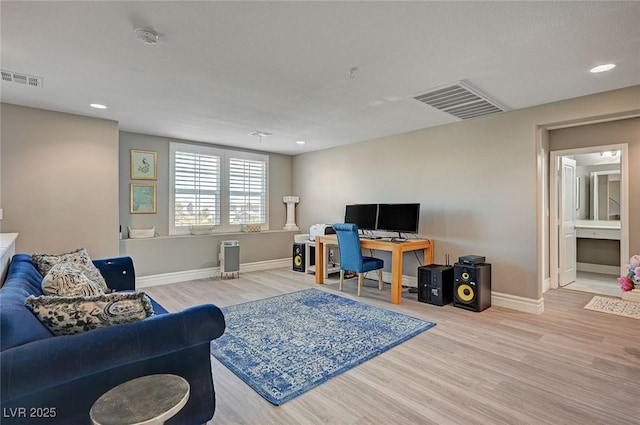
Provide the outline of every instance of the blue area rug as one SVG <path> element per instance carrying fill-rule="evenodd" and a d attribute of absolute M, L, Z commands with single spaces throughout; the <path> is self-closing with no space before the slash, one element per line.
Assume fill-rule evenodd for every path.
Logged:
<path fill-rule="evenodd" d="M 268 401 L 276 405 L 280 405 L 428 329 L 436 324 L 315 289 L 310 289 L 222 308 L 226 322 L 226 330 L 223 336 L 211 342 L 211 353 L 221 362 Z"/>

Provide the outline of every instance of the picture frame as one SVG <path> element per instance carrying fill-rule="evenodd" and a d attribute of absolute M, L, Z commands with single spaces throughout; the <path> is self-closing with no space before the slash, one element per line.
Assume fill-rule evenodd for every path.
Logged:
<path fill-rule="evenodd" d="M 157 152 L 151 151 L 131 149 L 130 152 L 130 172 L 132 180 L 157 180 Z"/>
<path fill-rule="evenodd" d="M 157 211 L 156 186 L 155 184 L 150 184 L 130 183 L 130 214 L 155 214 Z"/>

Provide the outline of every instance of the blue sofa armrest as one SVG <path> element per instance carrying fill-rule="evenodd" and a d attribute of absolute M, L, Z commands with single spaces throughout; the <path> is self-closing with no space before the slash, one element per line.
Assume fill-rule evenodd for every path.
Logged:
<path fill-rule="evenodd" d="M 93 260 L 94 265 L 99 269 L 106 282 L 108 287 L 116 291 L 131 290 L 135 290 L 135 272 L 132 258 L 127 256 L 119 257 Z"/>
<path fill-rule="evenodd" d="M 138 322 L 98 329 L 81 334 L 55 337 L 36 341 L 6 350 L 0 354 L 1 386 L 3 404 L 38 393 L 45 393 L 50 389 L 65 383 L 80 380 L 111 369 L 117 375 L 119 367 L 179 351 L 200 344 L 206 344 L 224 334 L 225 324 L 223 313 L 216 305 L 206 304 L 185 309 L 175 313 L 153 316 Z M 132 377 L 123 377 L 124 382 Z"/>

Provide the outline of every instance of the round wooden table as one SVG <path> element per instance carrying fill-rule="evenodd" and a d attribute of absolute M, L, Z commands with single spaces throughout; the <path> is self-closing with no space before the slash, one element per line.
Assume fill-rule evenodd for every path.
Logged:
<path fill-rule="evenodd" d="M 189 383 L 180 376 L 168 374 L 157 374 L 140 377 L 121 384 L 113 388 L 101 396 L 93 405 L 90 411 L 90 417 L 94 425 L 160 425 L 179 412 L 188 400 L 190 389 Z"/>

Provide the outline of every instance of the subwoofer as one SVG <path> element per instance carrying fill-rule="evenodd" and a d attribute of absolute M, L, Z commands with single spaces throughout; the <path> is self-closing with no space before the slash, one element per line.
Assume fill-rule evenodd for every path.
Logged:
<path fill-rule="evenodd" d="M 305 243 L 293 243 L 293 255 L 292 259 L 293 261 L 293 271 L 305 272 Z"/>
<path fill-rule="evenodd" d="M 428 303 L 440 306 L 446 305 L 452 302 L 453 296 L 453 283 L 454 271 L 452 266 L 448 265 L 431 264 L 424 266 L 418 267 L 418 301 Z"/>
<path fill-rule="evenodd" d="M 454 263 L 453 306 L 473 311 L 479 312 L 491 307 L 491 264 L 486 263 L 478 264 Z"/>

